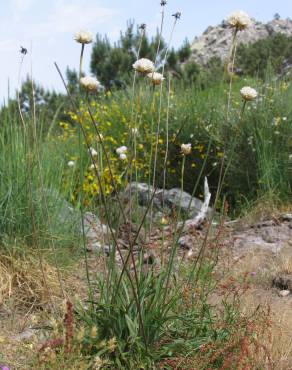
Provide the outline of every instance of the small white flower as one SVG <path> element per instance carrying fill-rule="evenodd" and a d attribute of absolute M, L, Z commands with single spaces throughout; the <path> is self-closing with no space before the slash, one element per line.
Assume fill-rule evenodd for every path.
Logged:
<path fill-rule="evenodd" d="M 144 58 L 142 58 L 138 60 L 133 64 L 133 68 L 138 72 L 145 74 L 147 74 L 151 72 L 154 72 L 155 69 L 154 64 L 151 60 Z"/>
<path fill-rule="evenodd" d="M 163 81 L 165 79 L 161 73 L 156 72 L 152 72 L 147 74 L 148 78 L 150 79 L 154 86 L 155 85 L 160 85 Z"/>
<path fill-rule="evenodd" d="M 289 158 L 289 161 L 292 161 L 292 154 L 290 154 L 288 158 Z"/>
<path fill-rule="evenodd" d="M 280 133 L 280 131 L 275 131 L 274 133 L 275 135 L 279 135 Z"/>
<path fill-rule="evenodd" d="M 70 161 L 66 164 L 70 167 L 74 167 L 75 166 L 75 162 L 74 161 Z"/>
<path fill-rule="evenodd" d="M 93 38 L 93 36 L 91 32 L 87 31 L 80 31 L 76 32 L 74 37 L 75 41 L 76 41 L 82 44 L 88 44 L 92 42 Z"/>
<path fill-rule="evenodd" d="M 241 31 L 245 29 L 251 25 L 251 20 L 248 14 L 242 11 L 237 11 L 233 13 L 227 18 L 227 22 L 229 26 L 229 27 L 234 28 Z"/>
<path fill-rule="evenodd" d="M 243 87 L 240 91 L 242 98 L 246 101 L 250 101 L 255 100 L 258 94 L 256 90 L 250 87 L 246 86 L 247 87 Z"/>
<path fill-rule="evenodd" d="M 119 156 L 120 159 L 123 160 L 127 159 L 127 155 L 125 153 L 121 153 Z"/>
<path fill-rule="evenodd" d="M 91 170 L 94 170 L 95 169 L 95 165 L 93 164 L 91 164 L 90 167 Z"/>
<path fill-rule="evenodd" d="M 282 120 L 285 121 L 287 120 L 287 117 L 282 117 Z"/>
<path fill-rule="evenodd" d="M 138 133 L 138 129 L 136 128 L 132 128 L 132 130 L 131 130 L 133 135 L 137 135 Z"/>
<path fill-rule="evenodd" d="M 189 144 L 182 144 L 181 147 L 181 152 L 185 155 L 187 155 L 191 153 L 191 148 L 192 150 L 191 143 L 187 143 Z"/>
<path fill-rule="evenodd" d="M 119 155 L 124 154 L 127 152 L 127 147 L 126 146 L 122 146 L 116 149 L 116 153 Z"/>
<path fill-rule="evenodd" d="M 93 148 L 91 147 L 89 150 L 91 154 L 93 157 L 98 155 L 97 151 Z"/>
<path fill-rule="evenodd" d="M 80 84 L 87 90 L 90 92 L 97 92 L 99 89 L 101 85 L 99 81 L 95 78 L 94 77 L 86 76 L 87 77 L 82 77 L 80 80 Z"/>

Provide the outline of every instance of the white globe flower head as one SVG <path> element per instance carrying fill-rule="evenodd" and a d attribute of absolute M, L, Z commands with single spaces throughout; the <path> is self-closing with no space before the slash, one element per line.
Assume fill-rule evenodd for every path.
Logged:
<path fill-rule="evenodd" d="M 241 31 L 245 29 L 251 25 L 251 19 L 248 14 L 243 11 L 237 11 L 233 13 L 227 18 L 227 22 L 230 28 L 234 28 L 237 30 Z"/>
<path fill-rule="evenodd" d="M 150 72 L 152 73 L 148 73 L 147 75 L 153 84 L 154 85 L 160 85 L 163 81 L 165 79 L 161 73 L 155 72 Z"/>
<path fill-rule="evenodd" d="M 98 155 L 97 151 L 93 148 L 91 147 L 89 150 L 92 156 L 94 157 Z"/>
<path fill-rule="evenodd" d="M 74 161 L 70 161 L 67 163 L 68 167 L 74 167 L 75 166 L 75 162 Z"/>
<path fill-rule="evenodd" d="M 121 153 L 119 156 L 120 159 L 122 160 L 126 160 L 127 159 L 127 155 L 125 153 Z"/>
<path fill-rule="evenodd" d="M 78 43 L 84 44 L 88 44 L 92 42 L 93 38 L 93 36 L 91 32 L 82 30 L 77 32 L 76 31 L 74 38 Z"/>
<path fill-rule="evenodd" d="M 191 143 L 187 143 L 189 144 L 182 144 L 181 147 L 181 152 L 184 154 L 182 155 L 187 155 L 191 153 L 192 147 L 191 148 Z"/>
<path fill-rule="evenodd" d="M 242 95 L 243 100 L 247 101 L 251 101 L 257 98 L 258 94 L 256 90 L 248 86 L 244 87 L 240 90 L 241 97 Z"/>
<path fill-rule="evenodd" d="M 133 67 L 136 71 L 141 73 L 143 74 L 147 74 L 151 72 L 154 72 L 155 69 L 154 64 L 151 60 L 144 58 L 142 58 L 138 60 L 133 64 Z"/>
<path fill-rule="evenodd" d="M 88 92 L 97 92 L 99 89 L 101 85 L 99 81 L 95 78 L 93 77 L 87 76 L 81 78 L 80 81 L 81 86 L 85 88 Z"/>
<path fill-rule="evenodd" d="M 126 146 L 122 146 L 116 149 L 116 153 L 119 155 L 124 154 L 127 152 L 127 147 Z"/>

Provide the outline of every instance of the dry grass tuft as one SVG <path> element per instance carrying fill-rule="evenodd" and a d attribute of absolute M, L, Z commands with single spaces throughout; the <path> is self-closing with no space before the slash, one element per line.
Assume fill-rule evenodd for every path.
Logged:
<path fill-rule="evenodd" d="M 252 204 L 251 208 L 246 209 L 240 220 L 240 225 L 250 225 L 257 222 L 267 219 L 272 219 L 277 216 L 283 214 L 292 212 L 291 204 L 285 204 L 279 201 L 278 199 L 266 197 L 262 197 L 257 200 L 254 204 Z"/>
<path fill-rule="evenodd" d="M 282 298 L 277 295 L 277 289 L 272 287 L 272 279 L 279 274 L 292 274 L 292 253 L 290 245 L 282 248 L 281 252 L 275 256 L 270 252 L 259 250 L 254 250 L 249 252 L 240 260 L 230 268 L 230 274 L 238 278 L 247 273 L 255 273 L 255 275 L 250 275 L 250 290 L 242 298 L 242 306 L 243 312 L 247 315 L 259 305 L 262 307 L 270 307 L 271 317 L 270 337 L 269 342 L 263 337 L 263 343 L 269 351 L 272 362 L 272 369 L 283 370 L 288 370 L 292 369 L 292 338 L 291 334 L 292 326 L 292 319 L 291 315 L 292 297 Z"/>
<path fill-rule="evenodd" d="M 52 295 L 57 296 L 61 296 L 61 291 L 56 268 L 44 261 L 42 270 L 39 261 L 33 256 L 28 256 L 24 258 L 4 255 L 0 255 L 0 306 L 13 302 L 13 308 L 40 307 L 48 304 L 52 297 Z"/>

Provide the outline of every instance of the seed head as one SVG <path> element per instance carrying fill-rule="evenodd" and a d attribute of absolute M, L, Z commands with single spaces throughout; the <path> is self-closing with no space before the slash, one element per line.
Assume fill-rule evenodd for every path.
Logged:
<path fill-rule="evenodd" d="M 77 32 L 76 31 L 74 38 L 78 43 L 84 44 L 88 44 L 92 42 L 93 38 L 93 36 L 91 32 L 82 30 Z"/>
<path fill-rule="evenodd" d="M 146 74 L 152 72 L 154 72 L 155 66 L 154 68 L 154 63 L 150 60 L 146 58 L 142 58 L 138 60 L 133 64 L 133 68 L 138 72 L 143 73 L 141 74 Z"/>
<path fill-rule="evenodd" d="M 148 74 L 147 75 L 149 79 L 150 79 L 154 86 L 155 85 L 160 85 L 163 81 L 165 79 L 161 73 L 156 72 L 152 72 Z"/>
<path fill-rule="evenodd" d="M 241 95 L 243 99 L 243 100 L 247 101 L 251 101 L 255 99 L 258 95 L 257 91 L 254 89 L 250 87 L 246 86 L 247 87 L 243 87 L 240 91 Z"/>
<path fill-rule="evenodd" d="M 176 20 L 177 20 L 181 18 L 181 12 L 177 12 L 172 15 Z"/>
<path fill-rule="evenodd" d="M 86 76 L 87 77 L 82 77 L 80 80 L 80 84 L 89 92 L 98 92 L 98 91 L 101 86 L 100 82 L 95 78 L 94 77 Z"/>
<path fill-rule="evenodd" d="M 233 13 L 227 18 L 227 23 L 231 29 L 232 28 L 241 31 L 245 29 L 251 25 L 251 20 L 248 14 L 242 11 L 237 11 Z"/>
<path fill-rule="evenodd" d="M 181 147 L 181 151 L 183 155 L 187 155 L 191 153 L 192 147 L 191 148 L 191 143 L 187 143 L 189 144 L 182 144 Z"/>

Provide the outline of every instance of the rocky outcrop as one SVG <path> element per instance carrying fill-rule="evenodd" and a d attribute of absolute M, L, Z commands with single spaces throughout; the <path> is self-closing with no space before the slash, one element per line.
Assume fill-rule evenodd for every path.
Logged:
<path fill-rule="evenodd" d="M 213 57 L 218 57 L 223 61 L 227 59 L 228 57 L 232 41 L 232 32 L 225 22 L 222 22 L 221 24 L 215 27 L 210 26 L 206 30 L 200 37 L 196 37 L 191 44 L 192 53 L 190 59 L 191 60 L 203 65 L 206 65 L 209 59 Z M 284 34 L 288 36 L 292 36 L 292 20 L 288 18 L 286 19 L 275 19 L 265 24 L 252 19 L 251 26 L 238 34 L 238 43 L 245 43 L 243 44 L 253 43 L 261 39 L 280 33 Z"/>

